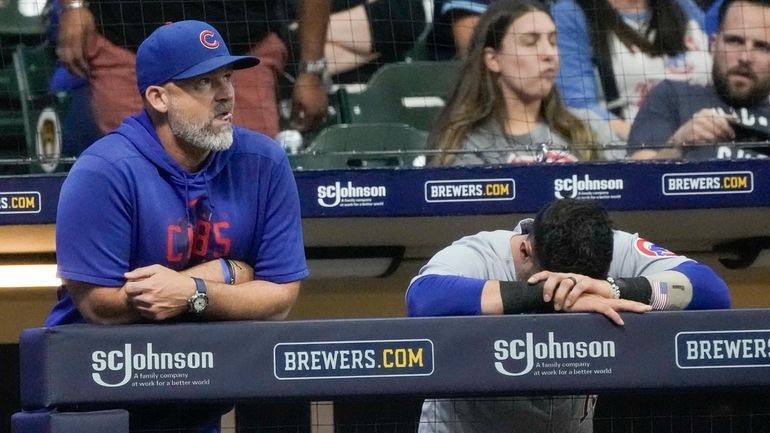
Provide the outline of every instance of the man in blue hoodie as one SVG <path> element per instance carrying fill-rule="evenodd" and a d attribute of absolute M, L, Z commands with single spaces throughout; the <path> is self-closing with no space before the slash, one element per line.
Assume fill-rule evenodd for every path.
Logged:
<path fill-rule="evenodd" d="M 92 145 L 77 161 L 62 187 L 58 209 L 56 235 L 58 274 L 63 280 L 58 302 L 46 321 L 46 326 L 74 323 L 121 324 L 194 320 L 237 320 L 284 319 L 298 296 L 300 281 L 308 275 L 304 254 L 297 188 L 285 152 L 267 136 L 232 125 L 234 95 L 232 71 L 258 65 L 257 57 L 231 56 L 218 31 L 204 21 L 183 21 L 160 27 L 143 42 L 137 51 L 137 78 L 144 105 L 142 112 L 126 118 L 118 128 Z M 215 427 L 217 416 L 207 418 L 196 410 L 199 419 L 188 424 Z"/>

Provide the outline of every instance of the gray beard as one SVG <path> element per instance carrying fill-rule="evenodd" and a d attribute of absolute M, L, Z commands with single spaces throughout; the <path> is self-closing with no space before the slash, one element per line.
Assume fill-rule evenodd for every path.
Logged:
<path fill-rule="evenodd" d="M 233 141 L 233 130 L 232 125 L 228 125 L 217 131 L 212 127 L 211 122 L 201 122 L 197 123 L 181 117 L 177 117 L 174 105 L 172 103 L 168 115 L 168 122 L 171 130 L 175 137 L 197 148 L 209 151 L 223 151 L 229 149 Z"/>

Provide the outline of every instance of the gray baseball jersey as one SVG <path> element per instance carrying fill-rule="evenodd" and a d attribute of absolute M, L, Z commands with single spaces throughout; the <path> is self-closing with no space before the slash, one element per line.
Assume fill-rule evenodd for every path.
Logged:
<path fill-rule="evenodd" d="M 596 396 L 513 397 L 497 398 L 445 399 L 426 400 L 423 405 L 419 433 L 518 433 L 591 433 L 593 429 L 593 409 Z M 531 223 L 531 218 L 520 222 L 513 231 L 503 230 L 484 232 L 462 238 L 437 253 L 420 271 L 416 279 L 424 275 L 455 275 L 486 280 L 517 281 L 510 243 L 511 237 L 522 233 L 522 224 Z M 635 234 L 614 230 L 613 256 L 608 275 L 615 278 L 651 275 L 668 270 L 688 260 L 646 241 Z"/>

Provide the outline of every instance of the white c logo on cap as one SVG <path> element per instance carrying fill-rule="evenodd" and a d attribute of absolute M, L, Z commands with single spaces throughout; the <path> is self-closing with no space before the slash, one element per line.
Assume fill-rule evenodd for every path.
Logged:
<path fill-rule="evenodd" d="M 200 33 L 199 37 L 201 44 L 205 47 L 209 49 L 214 49 L 218 48 L 220 44 L 219 41 L 214 38 L 214 32 L 210 30 L 205 30 Z"/>

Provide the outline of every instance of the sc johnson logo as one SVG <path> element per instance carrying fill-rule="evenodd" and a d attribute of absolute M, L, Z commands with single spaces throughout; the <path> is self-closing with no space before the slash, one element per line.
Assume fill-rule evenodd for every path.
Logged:
<path fill-rule="evenodd" d="M 504 340 L 498 340 L 494 342 L 495 369 L 501 374 L 508 376 L 521 376 L 531 372 L 535 368 L 542 371 L 536 371 L 534 375 L 573 375 L 604 374 L 611 373 L 611 369 L 592 369 L 590 360 L 604 358 L 614 358 L 616 353 L 614 341 L 589 340 L 589 341 L 558 340 L 553 332 L 548 332 L 547 341 L 535 341 L 533 333 L 526 333 L 524 339 Z"/>
<path fill-rule="evenodd" d="M 570 178 L 554 179 L 554 194 L 556 198 L 561 199 L 567 198 L 598 199 L 617 199 L 622 196 L 618 193 L 624 189 L 624 183 L 623 179 L 592 179 L 587 173 L 581 177 L 574 173 Z"/>
<path fill-rule="evenodd" d="M 432 341 L 425 339 L 413 340 L 387 340 L 280 343 L 274 347 L 274 373 L 276 378 L 280 380 L 347 378 L 413 376 L 430 376 L 433 372 L 433 361 L 434 357 Z"/>
<path fill-rule="evenodd" d="M 319 205 L 323 207 L 352 207 L 375 206 L 380 206 L 384 205 L 384 199 L 387 194 L 386 186 L 354 186 L 352 182 L 348 181 L 346 185 L 342 185 L 339 181 L 332 185 L 320 185 L 317 189 L 317 200 Z"/>
<path fill-rule="evenodd" d="M 515 197 L 515 181 L 509 178 L 507 179 L 471 179 L 427 181 L 425 184 L 425 200 L 430 203 L 437 202 L 457 202 L 480 201 L 492 201 L 513 200 Z"/>
<path fill-rule="evenodd" d="M 135 352 L 131 344 L 125 344 L 123 350 L 101 351 L 95 351 L 91 353 L 92 378 L 98 385 L 106 387 L 121 387 L 133 380 L 137 381 L 136 385 L 165 386 L 200 385 L 186 380 L 188 373 L 178 371 L 183 370 L 212 369 L 214 365 L 213 352 L 154 352 L 152 343 L 147 343 L 143 350 Z"/>
<path fill-rule="evenodd" d="M 36 191 L 34 192 L 6 192 L 0 193 L 0 214 L 18 214 L 39 213 L 41 210 L 41 193 Z"/>
<path fill-rule="evenodd" d="M 677 366 L 682 369 L 729 368 L 770 367 L 770 330 L 746 330 L 739 331 L 682 332 L 676 335 L 676 358 Z"/>
<path fill-rule="evenodd" d="M 734 172 L 713 172 L 691 173 L 672 173 L 663 175 L 662 180 L 662 191 L 664 195 L 699 195 L 722 194 L 747 193 L 753 192 L 753 172 L 747 171 L 738 171 Z"/>

